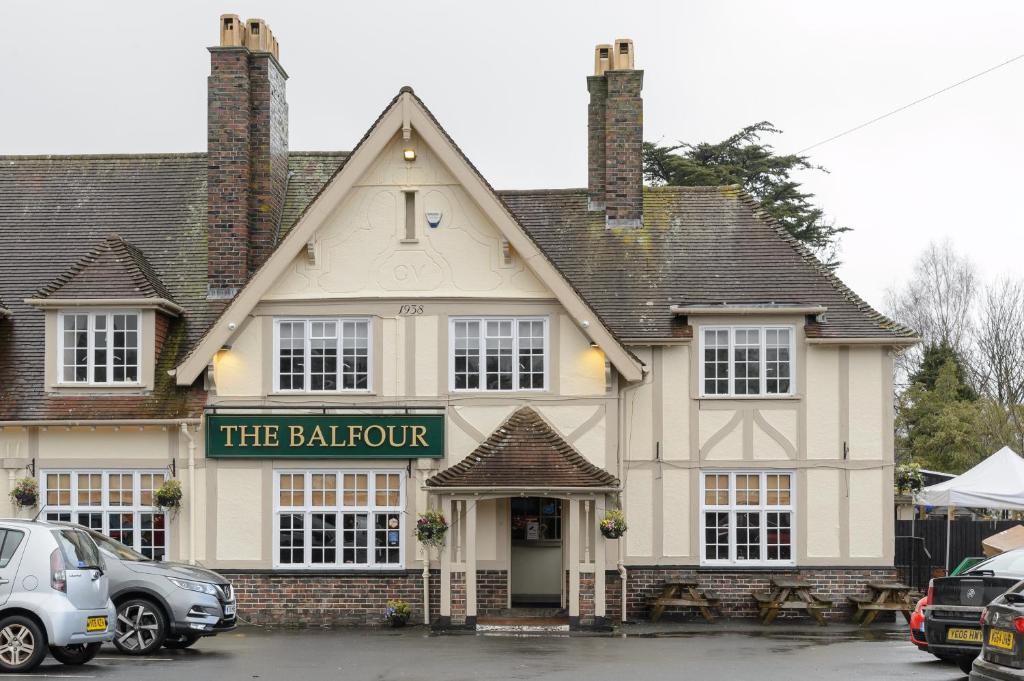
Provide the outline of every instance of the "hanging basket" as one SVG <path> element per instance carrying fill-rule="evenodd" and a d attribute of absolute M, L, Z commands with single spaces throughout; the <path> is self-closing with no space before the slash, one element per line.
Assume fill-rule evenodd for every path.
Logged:
<path fill-rule="evenodd" d="M 435 547 L 440 547 L 444 545 L 445 537 L 449 526 L 443 514 L 439 511 L 428 511 L 419 515 L 416 524 L 415 533 L 417 540 L 426 546 Z"/>
<path fill-rule="evenodd" d="M 623 536 L 627 530 L 627 526 L 623 512 L 620 510 L 610 510 L 605 515 L 600 522 L 599 527 L 601 534 L 608 539 L 617 539 Z"/>
<path fill-rule="evenodd" d="M 180 509 L 183 493 L 180 481 L 171 479 L 164 482 L 161 487 L 154 492 L 154 505 L 161 510 L 167 512 L 175 512 Z"/>
<path fill-rule="evenodd" d="M 11 490 L 9 495 L 11 500 L 20 508 L 27 508 L 35 506 L 38 502 L 38 485 L 35 479 L 30 477 L 26 477 L 18 480 L 15 485 Z"/>

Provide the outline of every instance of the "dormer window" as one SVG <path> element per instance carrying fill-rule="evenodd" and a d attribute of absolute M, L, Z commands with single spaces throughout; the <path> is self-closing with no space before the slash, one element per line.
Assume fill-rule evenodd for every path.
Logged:
<path fill-rule="evenodd" d="M 59 383 L 89 385 L 134 384 L 139 383 L 140 333 L 140 312 L 134 311 L 98 312 L 94 311 L 61 311 L 58 316 L 59 335 L 58 340 Z"/>

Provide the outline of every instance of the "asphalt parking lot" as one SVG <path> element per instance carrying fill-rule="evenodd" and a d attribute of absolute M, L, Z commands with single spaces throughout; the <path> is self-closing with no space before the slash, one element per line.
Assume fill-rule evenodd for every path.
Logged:
<path fill-rule="evenodd" d="M 165 652 L 145 658 L 123 657 L 107 646 L 90 665 L 76 668 L 61 665 L 50 658 L 31 676 L 41 678 L 116 679 L 153 681 L 250 680 L 317 681 L 323 679 L 352 681 L 431 680 L 554 680 L 619 681 L 677 679 L 834 679 L 959 681 L 965 678 L 955 666 L 944 664 L 917 650 L 905 640 L 902 627 L 874 629 L 864 632 L 851 627 L 760 628 L 755 626 L 722 624 L 713 628 L 684 628 L 658 631 L 633 627 L 627 635 L 544 637 L 457 633 L 438 635 L 417 627 L 402 629 L 277 630 L 247 628 L 198 643 L 193 650 Z"/>

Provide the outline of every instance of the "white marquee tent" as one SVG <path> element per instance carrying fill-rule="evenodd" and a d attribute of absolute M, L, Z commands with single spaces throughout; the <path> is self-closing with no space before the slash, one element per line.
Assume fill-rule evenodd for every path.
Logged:
<path fill-rule="evenodd" d="M 961 475 L 941 483 L 923 488 L 915 496 L 915 504 L 929 506 L 1024 510 L 1024 460 L 1008 447 L 1004 447 Z M 946 567 L 949 568 L 949 525 L 947 521 L 947 546 Z"/>

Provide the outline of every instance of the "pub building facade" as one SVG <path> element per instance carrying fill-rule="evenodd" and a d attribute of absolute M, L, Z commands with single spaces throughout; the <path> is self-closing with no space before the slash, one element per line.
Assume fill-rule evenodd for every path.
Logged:
<path fill-rule="evenodd" d="M 777 574 L 797 572 L 837 598 L 860 591 L 867 579 L 893 575 L 893 356 L 917 339 L 864 302 L 735 187 L 644 187 L 642 183 L 642 83 L 629 39 L 596 47 L 588 110 L 588 187 L 501 192 L 492 188 L 412 89 L 403 87 L 349 153 L 289 151 L 285 80 L 277 42 L 264 21 L 224 15 L 208 81 L 208 149 L 196 154 L 0 157 L 0 460 L 0 492 L 27 476 L 39 482 L 39 505 L 9 512 L 75 521 L 109 534 L 149 556 L 203 564 L 234 579 L 243 618 L 256 623 L 320 624 L 380 621 L 388 598 L 408 600 L 416 621 L 469 626 L 519 606 L 561 609 L 575 627 L 643 617 L 664 580 L 689 576 L 720 594 L 726 615 L 754 615 L 751 593 Z M 414 538 L 418 513 L 441 510 L 450 525 L 444 548 L 426 548 Z M 185 489 L 179 509 L 157 508 L 154 491 L 172 477 Z M 598 523 L 610 509 L 623 509 L 629 530 L 619 539 L 603 538 Z"/>

